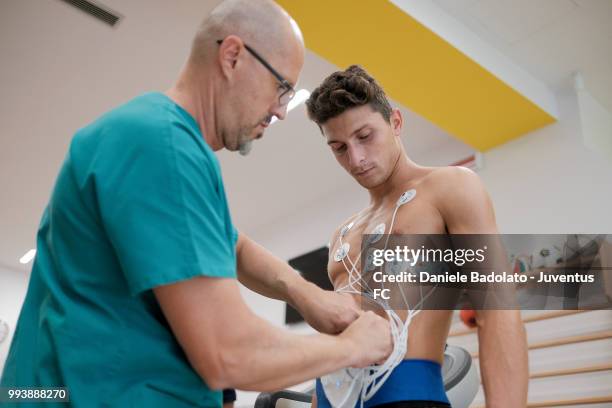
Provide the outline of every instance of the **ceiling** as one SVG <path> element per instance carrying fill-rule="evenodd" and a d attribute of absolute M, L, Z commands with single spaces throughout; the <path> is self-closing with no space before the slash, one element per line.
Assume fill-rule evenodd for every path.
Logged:
<path fill-rule="evenodd" d="M 612 1 L 607 0 L 433 0 L 436 4 L 462 23 L 473 32 L 554 90 L 566 85 L 574 72 L 579 71 L 584 75 L 587 89 L 608 111 L 612 113 L 612 52 L 610 51 L 612 42 Z"/>
<path fill-rule="evenodd" d="M 501 61 L 492 48 L 477 39 L 470 41 L 465 39 L 467 30 L 448 21 L 432 3 L 415 0 L 395 0 L 391 2 L 378 2 L 374 8 L 371 3 L 348 0 L 312 0 L 305 2 L 278 0 L 300 24 L 310 50 L 338 66 L 345 67 L 358 62 L 381 83 L 386 93 L 405 106 L 439 126 L 460 140 L 480 151 L 486 151 L 554 122 L 556 112 L 547 112 L 547 107 L 534 97 L 534 90 L 544 88 L 540 82 L 528 76 L 519 81 L 511 61 Z M 502 70 L 485 61 L 494 61 L 496 65 L 502 65 Z M 463 37 L 463 45 L 456 41 L 459 36 Z"/>
<path fill-rule="evenodd" d="M 17 261 L 35 242 L 36 228 L 70 139 L 74 132 L 108 109 L 144 91 L 166 89 L 171 85 L 186 57 L 191 37 L 199 21 L 219 2 L 195 0 L 103 0 L 105 4 L 126 17 L 113 29 L 58 0 L 2 0 L 0 4 L 0 84 L 5 94 L 0 102 L 0 264 L 15 270 L 28 270 Z M 610 40 L 611 2 L 594 0 L 483 1 L 473 0 L 435 0 L 437 4 L 541 81 L 556 89 L 578 68 L 583 72 L 588 89 L 612 112 L 611 58 L 606 46 Z M 291 112 L 286 120 L 273 124 L 248 157 L 223 152 L 219 153 L 234 221 L 239 228 L 255 237 L 262 226 L 280 217 L 284 217 L 342 187 L 350 180 L 335 163 L 316 127 L 306 119 L 302 106 Z M 409 155 L 424 164 L 444 164 L 469 154 L 472 149 L 427 120 L 400 105 L 407 122 L 403 138 Z M 298 87 L 312 89 L 328 74 L 338 68 L 311 52 L 307 52 L 304 70 Z"/>

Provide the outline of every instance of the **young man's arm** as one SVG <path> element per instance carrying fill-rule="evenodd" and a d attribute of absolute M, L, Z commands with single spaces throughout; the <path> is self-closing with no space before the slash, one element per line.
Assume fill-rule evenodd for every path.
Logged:
<path fill-rule="evenodd" d="M 358 317 L 358 310 L 351 298 L 330 291 L 326 291 L 305 280 L 285 262 L 278 258 L 243 234 L 240 234 L 236 247 L 238 278 L 241 283 L 250 289 L 262 295 L 284 301 L 290 304 L 298 310 L 309 324 L 317 330 L 329 334 L 339 333 Z"/>
<path fill-rule="evenodd" d="M 226 278 L 198 277 L 177 283 L 154 288 L 154 292 L 169 323 L 173 332 L 194 369 L 211 388 L 220 389 L 229 387 L 257 391 L 269 391 L 288 387 L 348 366 L 362 367 L 381 361 L 391 352 L 392 344 L 388 322 L 370 312 L 364 313 L 341 334 L 337 336 L 322 334 L 307 336 L 296 335 L 274 326 L 252 313 L 244 303 L 235 280 Z M 370 333 L 381 333 L 377 337 Z"/>
<path fill-rule="evenodd" d="M 476 310 L 476 319 L 478 327 L 479 351 L 480 366 L 487 408 L 507 407 L 520 408 L 527 406 L 528 374 L 528 359 L 525 329 L 519 312 L 515 310 Z"/>
<path fill-rule="evenodd" d="M 479 357 L 487 408 L 508 407 L 525 407 L 527 402 L 528 374 L 528 362 L 526 334 L 519 310 L 476 310 L 476 316 L 478 325 Z M 445 172 L 440 202 L 441 210 L 450 234 L 498 234 L 492 203 L 478 176 L 469 170 L 461 168 L 448 168 Z"/>

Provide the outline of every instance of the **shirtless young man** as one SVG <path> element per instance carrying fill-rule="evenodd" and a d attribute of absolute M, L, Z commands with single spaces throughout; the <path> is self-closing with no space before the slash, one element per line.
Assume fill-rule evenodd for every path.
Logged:
<path fill-rule="evenodd" d="M 384 232 L 395 234 L 497 234 L 497 228 L 492 204 L 478 176 L 470 170 L 459 167 L 423 167 L 412 161 L 406 154 L 400 138 L 403 121 L 401 113 L 396 109 L 392 109 L 382 88 L 360 66 L 353 66 L 330 75 L 311 95 L 307 103 L 308 115 L 319 127 L 337 161 L 370 195 L 370 206 L 350 218 L 335 231 L 330 242 L 329 278 L 337 290 L 348 283 L 348 273 L 342 262 L 337 262 L 333 257 L 340 247 L 338 237 L 343 227 L 353 223 L 343 236 L 343 241 L 351 244 L 348 256 L 356 262 L 359 256 L 363 234 L 369 234 L 381 223 L 389 226 L 399 197 L 408 190 L 415 189 L 418 194 L 408 203 L 398 209 L 392 231 Z M 395 369 L 391 376 L 401 376 L 402 391 L 383 387 L 364 406 L 407 407 L 449 407 L 440 370 L 452 316 L 452 310 L 423 310 L 412 320 L 409 331 L 407 352 L 402 363 Z M 483 310 L 477 312 L 480 365 L 487 408 L 526 406 L 528 376 L 526 337 L 519 310 Z M 330 406 L 318 380 L 317 391 L 312 403 L 320 408 Z"/>

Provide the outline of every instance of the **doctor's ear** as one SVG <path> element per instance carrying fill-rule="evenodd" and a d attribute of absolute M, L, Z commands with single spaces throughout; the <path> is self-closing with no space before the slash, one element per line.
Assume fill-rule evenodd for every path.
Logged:
<path fill-rule="evenodd" d="M 223 40 L 218 40 L 217 43 L 219 47 L 218 54 L 218 59 L 222 72 L 227 76 L 231 76 L 238 62 L 240 55 L 244 49 L 243 41 L 238 37 L 234 35 L 230 35 Z"/>

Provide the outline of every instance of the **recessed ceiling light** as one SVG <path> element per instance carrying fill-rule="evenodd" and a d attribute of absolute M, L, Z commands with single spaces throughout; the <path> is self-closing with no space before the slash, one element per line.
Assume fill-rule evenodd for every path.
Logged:
<path fill-rule="evenodd" d="M 20 263 L 22 264 L 26 264 L 30 262 L 35 257 L 36 251 L 35 249 L 31 249 L 25 253 L 19 260 Z"/>

